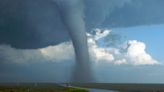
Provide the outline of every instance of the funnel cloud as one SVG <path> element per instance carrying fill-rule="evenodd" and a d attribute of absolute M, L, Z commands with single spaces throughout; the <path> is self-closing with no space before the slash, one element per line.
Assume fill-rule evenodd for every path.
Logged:
<path fill-rule="evenodd" d="M 85 25 L 85 23 L 83 19 L 83 4 L 82 0 L 69 0 L 71 1 L 63 0 L 56 0 L 57 4 L 59 8 L 62 20 L 66 26 L 67 30 L 68 28 L 68 33 L 70 34 L 73 44 L 76 55 L 76 63 L 74 76 L 73 81 L 80 82 L 88 82 L 92 80 L 93 79 L 91 74 L 90 63 L 87 41 Z"/>

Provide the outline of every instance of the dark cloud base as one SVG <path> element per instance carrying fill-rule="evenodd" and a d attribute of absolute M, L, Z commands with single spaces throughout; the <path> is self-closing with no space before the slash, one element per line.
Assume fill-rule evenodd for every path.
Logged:
<path fill-rule="evenodd" d="M 33 49 L 45 47 L 51 45 L 55 45 L 65 41 L 68 41 L 70 39 L 67 28 L 66 28 L 61 20 L 61 17 L 59 13 L 59 10 L 54 1 L 50 0 L 13 0 L 15 1 L 9 0 L 1 0 L 0 3 L 0 44 L 9 44 L 14 47 L 24 49 Z M 84 12 L 84 16 L 85 14 L 84 21 L 86 22 L 86 26 L 88 31 L 91 29 L 95 27 L 125 27 L 141 25 L 160 24 L 164 23 L 164 13 L 162 12 L 164 7 L 163 5 L 164 1 L 162 0 L 122 0 L 122 2 L 115 0 L 101 0 L 101 2 L 98 1 L 100 0 L 84 0 L 84 7 L 85 5 Z M 126 3 L 122 3 L 126 1 Z"/>
<path fill-rule="evenodd" d="M 59 14 L 58 9 L 55 3 L 47 1 L 48 0 L 27 0 L 21 1 L 23 0 L 17 0 L 13 1 L 11 0 L 7 0 L 3 1 L 1 0 L 0 3 L 0 44 L 9 44 L 13 46 L 14 47 L 24 49 L 32 49 L 44 47 L 51 45 L 55 45 L 60 43 L 64 41 L 68 41 L 70 37 L 69 38 L 68 32 L 67 32 L 65 27 L 62 22 Z"/>

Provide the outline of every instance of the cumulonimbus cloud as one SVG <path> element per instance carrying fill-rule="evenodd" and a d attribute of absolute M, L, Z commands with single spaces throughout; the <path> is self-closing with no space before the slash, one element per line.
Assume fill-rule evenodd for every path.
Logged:
<path fill-rule="evenodd" d="M 60 1 L 64 1 L 61 3 L 66 4 L 70 1 L 77 1 L 75 0 L 23 0 L 25 1 L 17 0 L 1 0 L 0 3 L 0 44 L 8 44 L 12 46 L 12 47 L 24 49 L 34 49 L 43 48 L 52 45 L 56 45 L 70 40 L 67 27 L 63 24 L 62 19 L 60 15 L 60 11 L 58 7 L 55 2 Z M 86 24 L 87 31 L 91 31 L 89 29 L 100 27 L 102 28 L 107 27 L 107 28 L 124 27 L 128 27 L 142 25 L 156 24 L 160 24 L 164 23 L 164 12 L 162 12 L 164 7 L 163 2 L 164 4 L 164 0 L 83 0 L 84 2 L 84 20 Z M 80 6 L 71 6 L 75 9 L 76 9 Z M 68 13 L 67 9 L 64 11 Z M 63 8 L 67 8 L 65 7 L 63 6 Z"/>
<path fill-rule="evenodd" d="M 108 62 L 114 64 L 120 65 L 121 64 L 140 65 L 149 65 L 158 64 L 160 63 L 156 60 L 152 58 L 152 56 L 145 51 L 146 47 L 146 44 L 143 42 L 135 40 L 130 40 L 126 42 L 123 43 L 120 48 L 104 46 L 102 48 L 102 45 L 106 45 L 104 44 L 109 42 L 104 39 L 108 36 L 110 36 L 110 34 L 111 30 L 105 30 L 101 33 L 100 34 L 101 29 L 96 29 L 97 33 L 98 34 L 94 36 L 88 40 L 90 45 L 90 52 L 92 56 L 93 61 L 101 62 L 103 61 Z"/>
<path fill-rule="evenodd" d="M 158 64 L 158 61 L 154 60 L 145 50 L 146 49 L 146 45 L 142 42 L 135 40 L 131 40 L 133 41 L 128 41 L 127 45 L 128 43 L 127 51 L 126 55 L 130 62 L 136 65 L 152 64 Z"/>
<path fill-rule="evenodd" d="M 108 41 L 104 40 L 107 37 L 111 35 L 109 34 L 113 31 L 106 29 L 107 30 L 95 29 L 96 35 L 87 34 L 88 38 L 89 49 L 90 55 L 92 60 L 90 61 L 97 63 L 97 64 L 100 63 L 106 62 L 110 64 L 120 65 L 124 64 L 133 65 L 149 65 L 160 64 L 157 60 L 153 59 L 152 56 L 145 51 L 146 47 L 146 44 L 143 42 L 135 40 L 130 40 L 123 43 L 120 48 L 105 46 L 101 46 L 106 44 L 104 43 L 108 43 Z M 7 45 L 1 45 L 0 48 L 0 57 L 2 61 L 0 62 L 11 62 L 20 63 L 37 62 L 57 62 L 74 61 L 75 55 L 73 51 L 73 46 L 71 42 L 65 42 L 55 46 L 50 46 L 45 48 L 33 50 L 25 50 L 12 48 L 11 46 Z"/>

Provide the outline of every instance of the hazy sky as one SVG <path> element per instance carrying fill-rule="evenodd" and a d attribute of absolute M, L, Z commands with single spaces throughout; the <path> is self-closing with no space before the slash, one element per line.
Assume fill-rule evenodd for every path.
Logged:
<path fill-rule="evenodd" d="M 95 29 L 96 34 L 94 35 L 89 34 L 88 39 L 92 61 L 93 70 L 95 78 L 96 76 L 96 81 L 101 82 L 124 82 L 141 83 L 139 82 L 148 83 L 163 83 L 164 81 L 162 80 L 164 76 L 162 70 L 164 70 L 163 65 L 163 41 L 162 30 L 164 26 L 162 25 L 153 25 L 149 26 L 142 26 L 126 28 L 106 29 L 104 30 L 99 29 Z M 35 50 L 21 50 L 13 48 L 9 46 L 1 45 L 0 47 L 1 53 L 0 51 L 1 57 L 1 71 L 0 80 L 4 82 L 6 81 L 10 82 L 11 81 L 31 81 L 54 82 L 69 81 L 71 77 L 72 70 L 74 66 L 74 55 L 73 48 L 71 42 L 65 42 L 58 45 Z M 110 44 L 111 40 L 105 38 L 113 38 L 116 36 L 120 36 L 114 40 L 114 44 L 118 40 L 120 41 L 116 45 L 111 47 L 108 43 Z M 141 55 L 134 55 L 140 59 L 133 57 L 133 48 L 137 54 L 141 52 Z M 152 59 L 148 59 L 145 55 L 149 55 Z M 144 50 L 142 46 L 144 44 L 146 46 Z M 125 44 L 129 44 L 129 47 L 126 47 Z M 100 30 L 104 32 L 99 33 Z M 110 35 L 114 33 L 116 35 Z M 125 45 L 125 50 L 124 48 Z"/>
<path fill-rule="evenodd" d="M 163 7 L 164 0 L 83 0 L 83 2 L 80 0 L 50 0 L 50 2 L 46 0 L 23 0 L 25 1 L 17 0 L 10 0 L 6 1 L 2 0 L 0 2 L 0 82 L 50 82 L 67 82 L 71 80 L 76 65 L 74 49 L 72 44 L 70 32 L 75 32 L 74 39 L 77 43 L 80 41 L 84 41 L 85 33 L 86 31 L 88 46 L 90 57 L 90 61 L 95 79 L 96 82 L 123 82 L 142 83 L 140 82 L 149 83 L 164 83 L 163 76 L 164 78 L 164 47 L 164 30 L 164 16 Z M 79 52 L 85 50 L 87 52 L 86 48 L 82 48 L 78 48 Z M 84 44 L 75 45 L 80 47 L 84 46 Z M 76 31 L 77 29 L 81 29 L 80 31 Z M 77 42 L 76 38 L 80 39 Z"/>

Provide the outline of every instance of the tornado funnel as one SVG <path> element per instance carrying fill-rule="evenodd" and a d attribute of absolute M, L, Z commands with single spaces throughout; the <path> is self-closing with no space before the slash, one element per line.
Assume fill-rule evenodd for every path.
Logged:
<path fill-rule="evenodd" d="M 75 69 L 73 75 L 73 81 L 76 82 L 90 82 L 92 79 L 91 69 L 90 64 L 88 48 L 87 39 L 86 34 L 85 23 L 83 19 L 83 2 L 80 0 L 62 0 L 58 2 L 58 4 L 62 20 L 67 28 L 67 30 L 68 30 L 72 40 L 76 56 L 76 62 Z"/>

